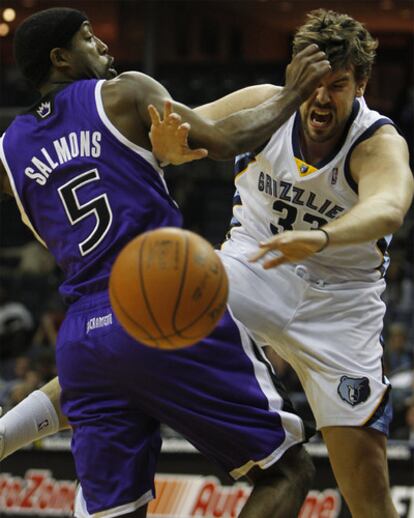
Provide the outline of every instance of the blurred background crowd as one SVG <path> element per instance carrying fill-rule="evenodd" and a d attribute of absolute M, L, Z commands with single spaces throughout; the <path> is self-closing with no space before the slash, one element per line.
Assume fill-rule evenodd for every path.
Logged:
<path fill-rule="evenodd" d="M 167 87 L 174 98 L 191 106 L 203 104 L 236 89 L 249 85 L 268 82 L 282 85 L 285 66 L 290 61 L 290 44 L 295 27 L 303 23 L 307 11 L 320 7 L 346 12 L 363 22 L 380 43 L 377 61 L 366 96 L 369 106 L 392 118 L 408 141 L 414 163 L 414 81 L 413 77 L 414 7 L 411 0 L 326 1 L 298 0 L 277 1 L 273 0 L 170 0 L 91 0 L 64 2 L 41 0 L 0 0 L 0 133 L 4 132 L 14 115 L 36 100 L 36 95 L 21 78 L 13 62 L 12 41 L 14 31 L 19 22 L 34 11 L 61 4 L 84 10 L 93 22 L 95 33 L 107 43 L 116 60 L 118 70 L 141 70 L 153 76 Z M 37 243 L 21 221 L 14 200 L 4 197 L 0 204 L 0 405 L 8 409 L 55 376 L 54 350 L 57 334 L 66 310 L 57 294 L 62 275 L 47 250 Z M 405 224 L 394 237 L 390 250 L 391 264 L 387 273 L 388 286 L 383 298 L 388 306 L 384 329 L 384 368 L 393 385 L 394 419 L 390 438 L 414 441 L 414 211 L 412 207 Z M 166 179 L 173 196 L 183 210 L 186 227 L 202 234 L 214 244 L 219 244 L 224 238 L 230 220 L 233 191 L 231 162 L 215 162 L 207 160 L 166 170 Z M 307 418 L 311 415 L 298 380 L 292 369 L 273 353 L 272 359 L 294 402 Z"/>

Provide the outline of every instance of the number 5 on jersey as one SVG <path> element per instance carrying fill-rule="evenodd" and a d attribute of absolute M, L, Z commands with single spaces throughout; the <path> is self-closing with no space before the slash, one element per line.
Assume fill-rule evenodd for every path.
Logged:
<path fill-rule="evenodd" d="M 62 202 L 71 225 L 75 225 L 88 216 L 93 215 L 96 219 L 95 227 L 86 239 L 79 243 L 79 249 L 82 256 L 86 255 L 96 248 L 103 239 L 109 230 L 113 220 L 112 211 L 107 196 L 105 193 L 98 196 L 83 204 L 80 203 L 77 194 L 78 189 L 91 182 L 100 180 L 98 169 L 93 169 L 75 177 L 58 189 Z"/>

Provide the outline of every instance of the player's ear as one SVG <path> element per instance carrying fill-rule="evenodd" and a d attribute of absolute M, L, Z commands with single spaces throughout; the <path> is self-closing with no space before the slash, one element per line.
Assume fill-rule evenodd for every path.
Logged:
<path fill-rule="evenodd" d="M 65 68 L 70 65 L 69 54 L 69 50 L 61 47 L 57 47 L 59 48 L 53 48 L 50 52 L 49 56 L 52 64 L 54 68 L 59 69 Z"/>
<path fill-rule="evenodd" d="M 356 96 L 359 97 L 363 96 L 365 92 L 368 80 L 366 79 L 362 79 L 364 80 L 360 80 L 357 84 L 356 91 Z"/>

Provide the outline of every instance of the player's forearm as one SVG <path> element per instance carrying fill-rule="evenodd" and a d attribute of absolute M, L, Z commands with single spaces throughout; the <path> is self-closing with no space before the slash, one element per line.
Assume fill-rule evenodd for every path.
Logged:
<path fill-rule="evenodd" d="M 268 140 L 276 130 L 280 128 L 295 111 L 299 107 L 301 100 L 300 96 L 295 92 L 285 88 L 272 97 L 267 101 L 253 108 L 246 109 L 232 114 L 214 123 L 215 129 L 220 134 L 222 139 L 225 139 L 226 145 L 221 146 L 219 142 L 216 141 L 215 145 L 209 147 L 209 153 L 211 158 L 222 159 L 231 159 L 236 155 L 256 148 Z"/>
<path fill-rule="evenodd" d="M 238 111 L 246 109 L 253 108 L 269 99 L 281 90 L 282 87 L 269 84 L 261 84 L 248 87 L 238 90 L 227 95 L 210 103 L 194 108 L 194 111 L 201 116 L 214 121 L 224 118 Z"/>
<path fill-rule="evenodd" d="M 398 206 L 386 198 L 378 196 L 363 201 L 354 206 L 351 210 L 342 216 L 323 227 L 328 232 L 329 236 L 330 245 L 337 245 L 341 246 L 362 243 L 379 239 L 386 235 L 394 233 L 402 225 L 404 216 L 404 211 Z"/>

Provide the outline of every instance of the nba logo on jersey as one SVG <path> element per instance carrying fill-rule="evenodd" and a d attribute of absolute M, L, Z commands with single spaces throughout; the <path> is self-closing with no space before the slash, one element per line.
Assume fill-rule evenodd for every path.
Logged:
<path fill-rule="evenodd" d="M 336 167 L 332 169 L 331 176 L 331 185 L 335 185 L 337 183 L 338 175 L 338 168 Z"/>

